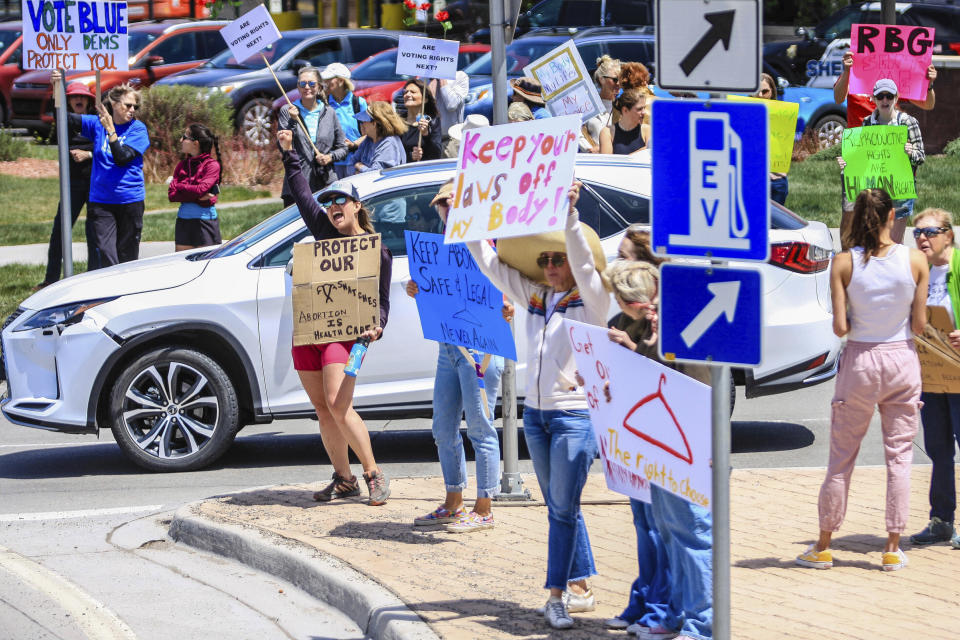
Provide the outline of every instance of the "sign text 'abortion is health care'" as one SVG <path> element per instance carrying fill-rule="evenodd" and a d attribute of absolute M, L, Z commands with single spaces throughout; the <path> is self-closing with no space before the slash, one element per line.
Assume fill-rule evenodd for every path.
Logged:
<path fill-rule="evenodd" d="M 522 236 L 563 229 L 567 211 L 567 191 L 572 183 L 581 119 L 576 114 L 558 117 L 480 128 L 464 132 L 458 160 L 453 203 L 446 226 L 445 243 L 453 243 L 483 239 Z"/>
<path fill-rule="evenodd" d="M 98 0 L 22 0 L 23 30 L 23 63 L 25 69 L 106 70 L 128 70 L 127 3 Z"/>

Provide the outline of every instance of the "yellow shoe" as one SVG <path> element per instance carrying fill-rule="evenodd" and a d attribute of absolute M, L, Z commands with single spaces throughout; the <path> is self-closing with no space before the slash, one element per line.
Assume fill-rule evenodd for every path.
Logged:
<path fill-rule="evenodd" d="M 828 569 L 833 567 L 832 552 L 828 549 L 821 551 L 816 551 L 815 545 L 810 545 L 804 553 L 796 557 L 795 563 L 804 567 L 819 569 Z"/>
<path fill-rule="evenodd" d="M 908 564 L 908 560 L 903 551 L 898 548 L 895 552 L 884 552 L 882 555 L 882 567 L 884 571 L 893 571 L 900 570 Z"/>

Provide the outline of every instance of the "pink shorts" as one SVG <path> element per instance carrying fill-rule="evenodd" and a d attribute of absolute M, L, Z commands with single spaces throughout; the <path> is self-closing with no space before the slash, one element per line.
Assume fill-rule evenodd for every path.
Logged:
<path fill-rule="evenodd" d="M 294 369 L 300 371 L 319 371 L 331 363 L 346 364 L 355 341 L 345 341 L 322 344 L 297 346 L 292 346 L 292 354 Z"/>

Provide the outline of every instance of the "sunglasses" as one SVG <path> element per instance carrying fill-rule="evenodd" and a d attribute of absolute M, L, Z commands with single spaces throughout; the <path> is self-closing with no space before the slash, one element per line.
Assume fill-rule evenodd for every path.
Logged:
<path fill-rule="evenodd" d="M 182 141 L 186 140 L 187 141 L 197 141 L 197 139 L 193 137 L 187 135 L 183 133 L 180 137 L 181 142 Z"/>
<path fill-rule="evenodd" d="M 131 109 L 135 111 L 139 110 L 140 106 L 139 104 L 135 103 L 126 103 L 120 102 L 119 105 L 127 109 Z"/>
<path fill-rule="evenodd" d="M 319 84 L 315 81 L 299 81 L 298 84 L 300 88 L 314 88 Z"/>
<path fill-rule="evenodd" d="M 557 253 L 550 256 L 542 255 L 537 258 L 536 263 L 539 268 L 546 268 L 550 264 L 558 268 L 563 266 L 566 262 L 566 255 L 561 253 Z"/>
<path fill-rule="evenodd" d="M 600 76 L 603 78 L 611 80 L 615 82 L 615 83 L 619 83 L 619 78 L 614 76 Z"/>
<path fill-rule="evenodd" d="M 896 96 L 893 94 L 886 92 L 876 94 L 875 98 L 879 100 L 893 100 Z"/>
<path fill-rule="evenodd" d="M 347 202 L 349 198 L 340 194 L 339 196 L 333 197 L 320 201 L 320 204 L 325 207 L 329 207 L 334 204 L 342 206 Z"/>
<path fill-rule="evenodd" d="M 920 228 L 914 229 L 913 234 L 915 239 L 918 239 L 922 236 L 926 236 L 928 239 L 950 230 L 950 227 L 926 227 L 924 228 Z"/>

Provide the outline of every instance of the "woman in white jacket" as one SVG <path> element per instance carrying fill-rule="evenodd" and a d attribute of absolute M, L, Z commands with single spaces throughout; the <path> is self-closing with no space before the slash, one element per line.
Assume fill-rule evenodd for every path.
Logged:
<path fill-rule="evenodd" d="M 524 413 L 524 434 L 541 490 L 548 508 L 549 528 L 546 588 L 551 591 L 544 613 L 551 628 L 564 629 L 574 626 L 568 612 L 592 611 L 596 602 L 585 581 L 596 572 L 586 527 L 580 508 L 580 497 L 597 448 L 590 421 L 585 394 L 577 386 L 573 353 L 563 322 L 565 318 L 602 326 L 606 320 L 610 300 L 598 272 L 605 263 L 597 234 L 580 222 L 575 206 L 579 196 L 580 182 L 575 182 L 569 191 L 569 211 L 565 231 L 499 242 L 497 254 L 486 242 L 471 242 L 467 245 L 484 274 L 520 307 L 526 305 L 528 316 L 526 325 L 528 349 L 527 380 Z M 535 260 L 537 267 L 521 265 L 524 259 Z"/>

